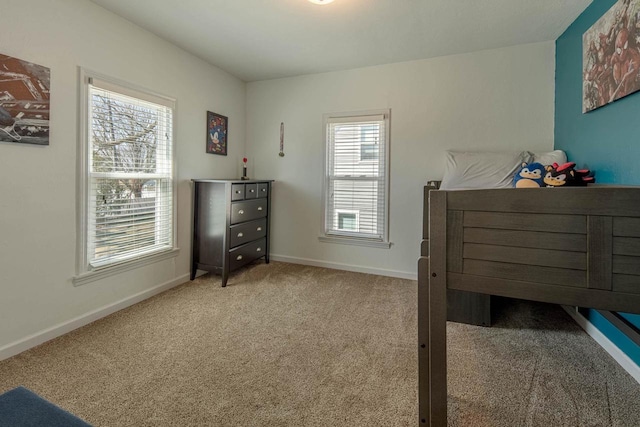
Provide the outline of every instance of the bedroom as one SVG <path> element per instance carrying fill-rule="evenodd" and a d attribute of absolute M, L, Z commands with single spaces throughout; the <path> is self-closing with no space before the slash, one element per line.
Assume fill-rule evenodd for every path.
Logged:
<path fill-rule="evenodd" d="M 590 2 L 568 2 L 572 11 L 550 20 L 543 11 L 540 21 L 553 21 L 558 29 L 538 40 L 523 39 L 514 43 L 510 25 L 500 30 L 509 43 L 481 39 L 477 49 L 444 56 L 322 73 L 302 69 L 302 75 L 273 80 L 245 81 L 210 64 L 89 1 L 3 1 L 4 22 L 0 29 L 0 52 L 51 68 L 52 93 L 51 144 L 47 147 L 3 143 L 1 192 L 4 200 L 1 218 L 3 237 L 1 246 L 2 294 L 0 301 L 0 355 L 3 359 L 188 280 L 190 221 L 190 178 L 239 176 L 242 156 L 250 158 L 249 176 L 274 179 L 273 260 L 339 268 L 415 280 L 420 234 L 423 184 L 442 177 L 445 149 L 549 151 L 555 147 L 567 150 L 570 158 L 597 171 L 601 183 L 638 184 L 633 172 L 639 149 L 633 146 L 638 94 L 584 116 L 563 116 L 575 98 L 576 77 L 568 70 L 580 51 L 575 39 L 614 3 L 610 1 L 594 1 L 570 37 L 557 39 Z M 76 275 L 78 92 L 79 66 L 178 98 L 177 137 L 178 256 L 74 288 L 72 278 Z M 390 250 L 329 244 L 319 241 L 324 145 L 322 130 L 322 114 L 388 108 L 392 110 L 391 133 Z M 229 151 L 226 157 L 204 153 L 204 114 L 208 109 L 229 117 Z M 278 158 L 279 123 L 285 122 L 285 158 Z M 618 344 L 637 361 L 637 350 Z M 512 2 L 498 1 L 492 12 Z M 348 0 L 336 0 L 328 9 Z M 457 10 L 440 11 L 456 16 Z"/>

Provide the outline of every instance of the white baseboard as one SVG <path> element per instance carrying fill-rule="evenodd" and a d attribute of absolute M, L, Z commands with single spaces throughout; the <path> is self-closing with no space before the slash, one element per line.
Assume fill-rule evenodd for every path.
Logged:
<path fill-rule="evenodd" d="M 172 288 L 189 280 L 189 274 L 185 274 L 172 280 L 95 310 L 49 328 L 26 337 L 13 343 L 0 347 L 0 361 L 8 358 L 60 336 L 135 304 Z"/>
<path fill-rule="evenodd" d="M 417 280 L 417 257 L 416 260 L 416 272 L 407 272 L 392 270 L 381 269 L 331 262 L 314 260 L 310 259 L 279 255 L 271 254 L 269 258 L 275 261 L 279 261 L 297 264 L 328 268 L 370 274 L 398 278 L 413 280 Z"/>
<path fill-rule="evenodd" d="M 608 353 L 613 357 L 620 366 L 624 369 L 640 384 L 640 367 L 590 322 L 583 316 L 579 313 L 575 307 L 566 306 L 562 306 L 567 313 L 584 329 L 586 333 L 590 336 Z"/>

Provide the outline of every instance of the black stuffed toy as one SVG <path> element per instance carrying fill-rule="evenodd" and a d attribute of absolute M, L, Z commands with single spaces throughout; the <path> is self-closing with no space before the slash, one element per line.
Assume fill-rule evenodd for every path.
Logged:
<path fill-rule="evenodd" d="M 562 165 L 555 163 L 551 166 L 546 166 L 546 174 L 543 180 L 545 185 L 548 187 L 556 187 L 585 186 L 591 183 L 595 183 L 595 179 L 590 170 L 586 169 L 575 170 L 575 162 L 569 162 Z"/>

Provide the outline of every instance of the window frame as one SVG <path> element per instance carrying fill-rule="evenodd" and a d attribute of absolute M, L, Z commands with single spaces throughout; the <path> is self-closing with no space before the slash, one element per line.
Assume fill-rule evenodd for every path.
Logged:
<path fill-rule="evenodd" d="M 76 217 L 78 225 L 76 247 L 77 256 L 76 267 L 76 274 L 72 279 L 74 286 L 78 286 L 131 270 L 166 259 L 176 257 L 179 251 L 177 244 L 178 239 L 177 214 L 178 197 L 177 186 L 177 168 L 175 144 L 176 138 L 177 101 L 173 98 L 134 84 L 79 67 L 79 130 L 78 135 L 77 202 Z M 91 178 L 90 171 L 91 153 L 89 149 L 92 131 L 89 121 L 91 117 L 90 85 L 94 78 L 114 87 L 114 91 L 139 99 L 146 100 L 155 99 L 172 109 L 170 149 L 172 154 L 170 163 L 172 194 L 171 217 L 172 235 L 171 248 L 163 251 L 157 251 L 102 265 L 97 262 L 95 267 L 90 264 L 88 239 L 90 231 L 90 188 Z M 141 98 L 136 95 L 146 95 L 148 98 Z"/>
<path fill-rule="evenodd" d="M 389 249 L 392 244 L 389 239 L 390 209 L 390 145 L 391 123 L 391 109 L 378 109 L 374 110 L 370 110 L 336 113 L 330 113 L 324 114 L 322 122 L 323 128 L 324 160 L 322 198 L 322 209 L 320 234 L 317 240 L 327 243 L 333 243 L 380 248 Z M 385 141 L 384 154 L 385 158 L 384 171 L 384 182 L 385 186 L 384 193 L 384 213 L 383 217 L 384 231 L 381 239 L 377 239 L 359 236 L 346 232 L 343 234 L 327 233 L 325 227 L 326 222 L 329 180 L 329 166 L 328 162 L 330 157 L 329 148 L 330 150 L 328 128 L 329 120 L 370 116 L 379 116 L 384 115 L 385 126 L 384 133 Z M 342 209 L 334 209 L 334 213 Z M 359 162 L 371 162 L 366 160 Z"/>

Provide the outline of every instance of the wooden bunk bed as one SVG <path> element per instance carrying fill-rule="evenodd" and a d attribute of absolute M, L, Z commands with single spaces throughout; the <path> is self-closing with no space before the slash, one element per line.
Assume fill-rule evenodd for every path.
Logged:
<path fill-rule="evenodd" d="M 423 239 L 418 267 L 419 377 L 419 426 L 447 426 L 447 375 L 446 344 L 447 292 L 472 292 L 476 295 L 494 295 L 552 303 L 640 314 L 640 188 L 595 186 L 589 188 L 529 189 L 502 189 L 441 191 L 425 186 Z"/>

